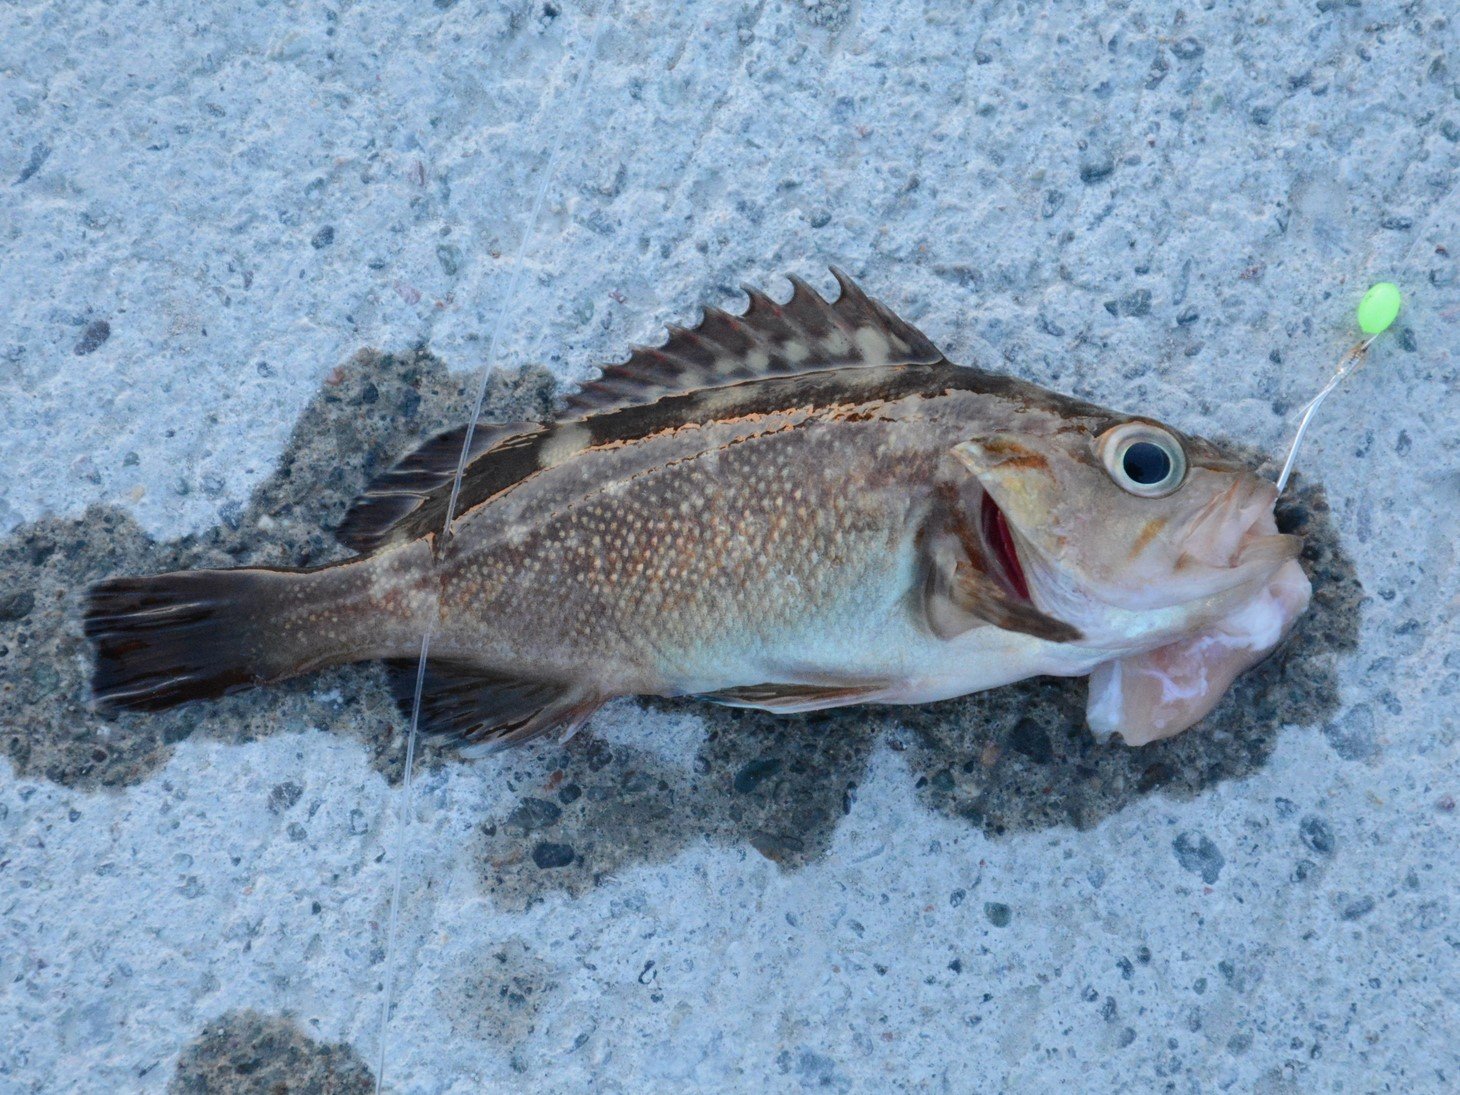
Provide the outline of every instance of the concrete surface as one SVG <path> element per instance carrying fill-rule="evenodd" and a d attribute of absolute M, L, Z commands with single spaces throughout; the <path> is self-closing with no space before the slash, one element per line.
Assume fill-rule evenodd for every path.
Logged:
<path fill-rule="evenodd" d="M 465 412 L 554 140 L 563 142 L 501 347 L 489 414 L 545 414 L 554 392 L 707 303 L 736 304 L 735 285 L 843 265 L 959 360 L 990 354 L 1035 381 L 1273 453 L 1351 335 L 1351 307 L 1371 280 L 1398 281 L 1409 307 L 1318 424 L 1288 522 L 1309 532 L 1320 599 L 1294 644 L 1192 735 L 1142 751 L 1097 748 L 1077 725 L 1079 686 L 1041 683 L 922 710 L 783 721 L 671 703 L 614 704 L 575 741 L 473 763 L 425 749 L 409 852 L 385 1084 L 398 1091 L 895 1090 L 1449 1091 L 1460 1081 L 1456 563 L 1460 54 L 1445 3 L 1212 4 L 534 3 L 191 5 L 20 2 L 0 8 L 0 569 L 0 1089 L 27 1091 L 365 1090 L 374 1080 L 401 762 L 399 724 L 378 671 L 358 668 L 157 718 L 100 719 L 87 710 L 76 595 L 93 578 L 180 565 L 320 561 L 338 553 L 327 532 L 372 469 Z M 598 58 L 580 101 L 570 91 L 595 38 Z"/>

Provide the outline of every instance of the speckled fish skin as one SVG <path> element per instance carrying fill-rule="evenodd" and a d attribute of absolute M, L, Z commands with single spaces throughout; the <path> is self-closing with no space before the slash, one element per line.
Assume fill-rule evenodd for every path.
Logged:
<path fill-rule="evenodd" d="M 439 534 L 460 432 L 427 446 L 381 480 L 347 521 L 342 536 L 368 554 L 325 571 L 253 579 L 271 584 L 270 627 L 258 625 L 246 684 L 344 660 L 399 659 L 403 672 L 429 629 L 432 659 L 423 709 L 428 726 L 488 745 L 574 727 L 609 697 L 640 694 L 701 695 L 723 702 L 794 712 L 860 702 L 923 703 L 1043 674 L 1092 674 L 1091 728 L 1138 743 L 1175 733 L 1201 718 L 1240 671 L 1272 650 L 1308 601 L 1295 538 L 1278 535 L 1271 514 L 1276 490 L 1207 442 L 1007 377 L 948 363 L 927 339 L 837 273 L 843 294 L 829 303 L 800 281 L 785 306 L 754 292 L 744 318 L 712 310 L 693 332 L 673 327 L 666 347 L 641 351 L 576 397 L 566 422 L 486 429 L 474 445 L 450 538 Z M 1137 495 L 1110 447 L 1150 441 L 1185 467 L 1178 486 L 1157 497 Z M 92 620 L 124 620 L 122 608 L 99 603 Z M 132 683 L 131 695 L 156 701 L 160 685 Z M 172 686 L 171 700 L 207 692 Z"/>

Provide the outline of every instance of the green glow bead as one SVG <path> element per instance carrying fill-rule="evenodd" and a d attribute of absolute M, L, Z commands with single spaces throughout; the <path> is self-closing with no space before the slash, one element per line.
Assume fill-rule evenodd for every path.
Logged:
<path fill-rule="evenodd" d="M 1356 312 L 1358 324 L 1364 333 L 1371 336 L 1377 335 L 1388 329 L 1397 317 L 1401 307 L 1401 295 L 1398 287 L 1391 283 L 1383 282 L 1373 285 L 1366 293 L 1359 304 Z"/>

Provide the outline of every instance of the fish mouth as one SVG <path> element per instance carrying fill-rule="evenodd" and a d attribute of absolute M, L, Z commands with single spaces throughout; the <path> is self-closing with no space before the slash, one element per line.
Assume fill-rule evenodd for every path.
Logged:
<path fill-rule="evenodd" d="M 1029 583 L 1018 553 L 1017 545 L 1011 528 L 1004 514 L 987 490 L 984 490 L 981 507 L 981 532 L 986 549 L 985 560 L 993 576 L 1005 586 L 1006 590 L 1024 603 L 1032 604 Z"/>
<path fill-rule="evenodd" d="M 1277 493 L 1274 484 L 1255 478 L 1237 483 L 1214 499 L 1192 520 L 1183 543 L 1184 554 L 1217 569 L 1234 570 L 1264 562 L 1274 564 L 1296 556 L 1301 551 L 1301 538 L 1279 533 L 1275 523 L 1274 509 Z"/>

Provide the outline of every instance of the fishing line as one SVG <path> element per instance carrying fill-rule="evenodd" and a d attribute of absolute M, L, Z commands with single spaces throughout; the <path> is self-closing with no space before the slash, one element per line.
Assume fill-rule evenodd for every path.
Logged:
<path fill-rule="evenodd" d="M 393 984 L 394 958 L 403 883 L 405 855 L 413 814 L 413 764 L 418 736 L 425 677 L 433 628 L 429 622 L 423 632 L 416 673 L 402 782 L 400 822 L 397 835 L 393 884 L 388 919 L 375 1093 L 379 1095 L 383 1089 Z M 441 547 L 449 541 L 462 483 L 476 429 L 483 407 L 505 320 L 515 302 L 527 256 L 545 199 L 553 179 L 568 127 L 565 123 L 558 128 L 524 229 L 508 284 L 494 321 L 482 375 L 457 464 L 442 529 Z M 559 115 L 566 117 L 576 115 L 596 55 L 605 19 L 598 17 L 583 63 Z"/>
<path fill-rule="evenodd" d="M 1369 289 L 1357 308 L 1356 315 L 1360 327 L 1367 337 L 1349 349 L 1340 359 L 1333 374 L 1324 386 L 1304 408 L 1286 459 L 1276 481 L 1277 490 L 1280 495 L 1287 485 L 1301 445 L 1310 424 L 1324 400 L 1333 391 L 1364 362 L 1367 351 L 1376 338 L 1391 326 L 1398 314 L 1402 302 L 1399 290 L 1392 283 L 1378 283 Z"/>

